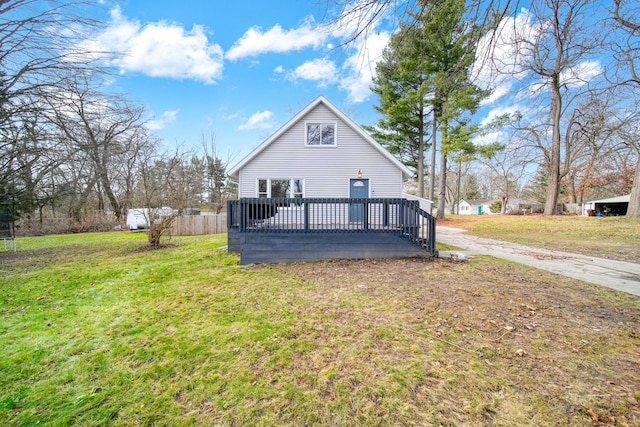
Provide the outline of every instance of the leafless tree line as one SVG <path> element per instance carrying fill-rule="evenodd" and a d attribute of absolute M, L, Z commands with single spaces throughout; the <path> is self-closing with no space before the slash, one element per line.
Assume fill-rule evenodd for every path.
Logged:
<path fill-rule="evenodd" d="M 226 194 L 226 163 L 217 157 L 213 135 L 211 144 L 202 141 L 204 151 L 196 152 L 180 148 L 165 150 L 149 130 L 147 124 L 148 116 L 141 106 L 130 102 L 123 95 L 110 91 L 107 82 L 110 72 L 100 66 L 98 60 L 101 55 L 118 53 L 88 51 L 80 47 L 88 32 L 101 24 L 84 18 L 84 8 L 91 6 L 80 1 L 41 2 L 34 0 L 9 0 L 0 3 L 0 208 L 10 209 L 15 218 L 36 215 L 41 222 L 46 217 L 69 217 L 81 224 L 88 215 L 100 213 L 120 223 L 130 208 L 171 206 L 179 211 L 188 207 L 210 206 L 218 211 L 222 208 Z"/>
<path fill-rule="evenodd" d="M 466 1 L 467 19 L 482 30 L 475 65 L 484 79 L 491 78 L 494 88 L 510 79 L 509 96 L 519 111 L 513 109 L 500 118 L 502 126 L 496 141 L 504 154 L 486 152 L 478 157 L 480 167 L 468 169 L 480 177 L 489 169 L 497 181 L 502 182 L 501 199 L 507 199 L 523 192 L 526 186 L 513 184 L 534 174 L 536 180 L 530 180 L 529 193 L 535 185 L 540 196 L 540 183 L 544 188 L 545 214 L 554 214 L 560 201 L 577 203 L 592 197 L 632 193 L 627 216 L 640 218 L 640 136 L 638 102 L 640 95 L 638 72 L 640 65 L 640 6 L 637 0 L 614 0 L 613 4 L 602 0 L 538 0 L 531 2 L 512 0 L 494 0 L 482 2 Z M 392 0 L 365 0 L 357 2 L 334 0 L 341 8 L 341 14 L 331 21 L 350 24 L 352 40 L 374 30 L 382 15 L 395 16 L 398 22 L 419 24 L 421 13 L 430 5 L 442 3 L 444 0 L 415 0 L 407 2 Z M 456 172 L 457 164 L 439 172 L 441 176 Z M 450 190 L 445 196 L 455 204 L 455 197 Z"/>

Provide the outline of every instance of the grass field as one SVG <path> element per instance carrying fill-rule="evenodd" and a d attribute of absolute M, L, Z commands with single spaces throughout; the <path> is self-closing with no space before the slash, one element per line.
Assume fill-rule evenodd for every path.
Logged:
<path fill-rule="evenodd" d="M 0 252 L 0 425 L 231 425 L 420 425 L 475 426 L 640 425 L 640 298 L 487 257 L 477 257 L 465 264 L 413 259 L 338 261 L 240 267 L 238 256 L 225 252 L 226 235 L 175 238 L 159 251 L 146 249 L 146 235 L 123 232 L 18 239 L 18 253 Z"/>

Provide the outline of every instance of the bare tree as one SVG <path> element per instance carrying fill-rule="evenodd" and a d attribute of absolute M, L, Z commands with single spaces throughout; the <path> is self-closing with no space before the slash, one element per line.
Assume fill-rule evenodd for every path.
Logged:
<path fill-rule="evenodd" d="M 125 202 L 130 196 L 131 188 L 132 170 L 126 168 L 132 166 L 138 156 L 152 141 L 144 124 L 142 108 L 130 104 L 120 96 L 108 95 L 98 92 L 91 81 L 85 78 L 70 79 L 66 89 L 46 98 L 49 112 L 50 123 L 60 132 L 61 138 L 67 140 L 74 149 L 83 152 L 91 162 L 92 171 L 95 175 L 95 183 L 99 197 L 105 195 L 116 218 L 120 219 L 126 206 Z M 125 176 L 123 182 L 118 183 L 117 177 L 125 166 Z M 118 190 L 124 187 L 124 195 L 119 195 Z"/>
<path fill-rule="evenodd" d="M 86 18 L 85 8 L 90 6 L 81 1 L 67 1 L 7 0 L 0 2 L 0 127 L 0 168 L 0 199 L 19 207 L 16 211 L 29 211 L 29 206 L 40 203 L 33 199 L 38 192 L 37 187 L 44 177 L 59 164 L 60 157 L 46 155 L 52 154 L 54 148 L 46 145 L 48 140 L 42 137 L 41 110 L 43 106 L 42 99 L 59 87 L 60 82 L 68 75 L 80 75 L 95 68 L 91 58 L 79 43 L 90 30 L 96 27 L 97 22 Z"/>
<path fill-rule="evenodd" d="M 523 179 L 526 175 L 528 165 L 531 163 L 526 154 L 526 149 L 520 144 L 514 144 L 506 145 L 498 143 L 494 143 L 479 148 L 480 162 L 491 170 L 495 185 L 500 193 L 500 198 L 502 202 L 501 213 L 505 215 L 510 198 L 520 193 L 520 189 Z"/>
<path fill-rule="evenodd" d="M 614 44 L 614 56 L 617 66 L 617 72 L 615 84 L 615 88 L 627 96 L 631 95 L 628 90 L 632 91 L 635 102 L 630 102 L 637 105 L 640 92 L 640 38 L 640 7 L 636 2 L 620 0 L 614 0 L 613 18 L 618 27 L 626 36 L 623 41 Z M 621 133 L 621 137 L 625 142 L 635 153 L 638 159 L 635 171 L 627 213 L 627 217 L 640 218 L 640 134 L 637 125 L 631 128 L 626 126 Z M 633 111 L 626 116 L 637 118 L 637 112 Z"/>
<path fill-rule="evenodd" d="M 589 0 L 542 0 L 531 4 L 530 14 L 531 26 L 527 31 L 517 31 L 513 41 L 514 49 L 518 56 L 518 72 L 530 74 L 529 85 L 524 89 L 531 99 L 533 93 L 540 103 L 520 118 L 519 131 L 528 132 L 530 142 L 540 150 L 540 160 L 547 172 L 547 191 L 544 214 L 555 215 L 560 192 L 560 180 L 568 173 L 575 148 L 573 135 L 580 126 L 578 118 L 580 114 L 575 109 L 580 100 L 593 95 L 589 80 L 597 70 L 584 68 L 595 55 L 602 50 L 602 37 L 588 22 L 595 17 L 589 15 L 593 1 Z"/>
<path fill-rule="evenodd" d="M 140 206 L 144 206 L 148 227 L 147 232 L 149 244 L 153 246 L 160 246 L 162 237 L 169 235 L 172 225 L 176 218 L 189 204 L 189 196 L 191 192 L 187 180 L 200 179 L 199 189 L 202 189 L 203 172 L 197 177 L 190 176 L 187 165 L 192 154 L 182 151 L 178 146 L 175 151 L 167 152 L 157 155 L 151 153 L 142 160 L 136 194 L 134 198 Z"/>
<path fill-rule="evenodd" d="M 366 37 L 377 30 L 380 22 L 393 20 L 399 28 L 400 21 L 410 23 L 420 19 L 427 11 L 426 5 L 433 2 L 421 0 L 363 0 L 359 1 L 345 0 L 325 0 L 326 12 L 323 21 L 328 31 L 346 35 L 343 45 L 348 45 L 357 40 Z M 511 11 L 518 9 L 519 2 L 515 0 L 470 0 L 466 2 L 467 18 L 486 28 L 491 26 Z"/>
<path fill-rule="evenodd" d="M 211 134 L 208 142 L 203 134 L 201 142 L 205 157 L 206 165 L 206 184 L 208 195 L 208 202 L 217 214 L 221 212 L 230 196 L 230 187 L 227 172 L 228 167 L 234 160 L 236 156 L 229 151 L 224 156 L 221 154 L 217 144 L 215 134 Z"/>

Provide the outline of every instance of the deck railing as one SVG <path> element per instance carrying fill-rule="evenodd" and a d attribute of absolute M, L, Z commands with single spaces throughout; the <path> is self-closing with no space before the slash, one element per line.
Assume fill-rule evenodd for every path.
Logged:
<path fill-rule="evenodd" d="M 4 250 L 11 250 L 16 251 L 15 230 L 15 225 L 11 213 L 9 209 L 0 207 L 0 238 L 3 242 Z"/>
<path fill-rule="evenodd" d="M 398 198 L 242 198 L 228 202 L 228 232 L 271 233 L 391 233 L 403 236 L 415 244 L 421 246 L 429 253 L 435 253 L 435 219 L 421 208 L 418 201 Z"/>

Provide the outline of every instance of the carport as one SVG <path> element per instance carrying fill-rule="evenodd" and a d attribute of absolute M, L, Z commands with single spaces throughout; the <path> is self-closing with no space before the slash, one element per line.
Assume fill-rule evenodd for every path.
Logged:
<path fill-rule="evenodd" d="M 630 198 L 630 195 L 624 195 L 610 198 L 589 200 L 582 203 L 582 214 L 586 216 L 602 215 L 621 216 L 626 215 Z"/>

